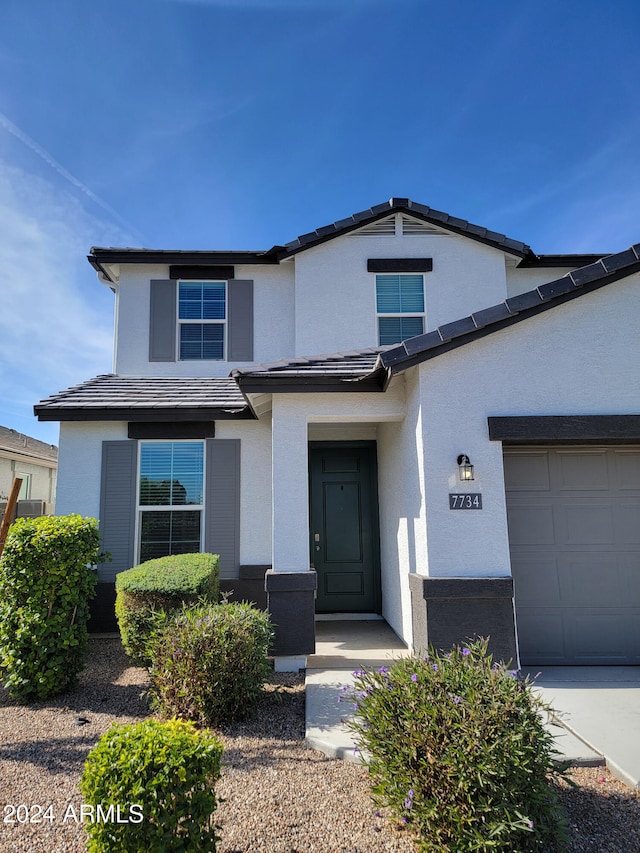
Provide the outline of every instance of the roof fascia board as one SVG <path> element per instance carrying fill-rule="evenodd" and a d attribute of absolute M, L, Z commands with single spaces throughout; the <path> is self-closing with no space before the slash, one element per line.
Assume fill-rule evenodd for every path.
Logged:
<path fill-rule="evenodd" d="M 103 408 L 95 407 L 60 407 L 34 406 L 34 412 L 39 421 L 128 421 L 133 422 L 146 421 L 150 422 L 177 421 L 247 420 L 257 418 L 249 404 L 241 410 L 236 411 L 208 408 L 150 408 L 112 407 Z"/>
<path fill-rule="evenodd" d="M 374 375 L 370 374 L 366 379 L 342 380 L 337 380 L 329 376 L 318 376 L 305 378 L 297 377 L 280 377 L 272 375 L 261 377 L 249 376 L 236 379 L 243 394 L 270 393 L 322 393 L 326 392 L 335 393 L 373 392 L 378 393 L 384 390 L 383 383 L 386 373 L 381 371 Z"/>
<path fill-rule="evenodd" d="M 589 254 L 547 254 L 526 256 L 517 266 L 518 269 L 535 268 L 577 268 L 594 263 L 606 257 L 611 253 L 605 253 L 597 254 L 591 253 Z"/>

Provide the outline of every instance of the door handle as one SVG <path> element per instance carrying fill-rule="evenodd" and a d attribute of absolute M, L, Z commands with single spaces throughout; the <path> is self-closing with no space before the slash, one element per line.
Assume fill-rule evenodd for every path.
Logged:
<path fill-rule="evenodd" d="M 321 550 L 320 541 L 320 534 L 315 532 L 314 536 L 315 548 L 316 552 Z"/>

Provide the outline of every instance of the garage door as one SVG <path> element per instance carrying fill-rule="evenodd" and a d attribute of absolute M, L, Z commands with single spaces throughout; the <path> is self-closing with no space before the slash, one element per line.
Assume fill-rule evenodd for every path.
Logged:
<path fill-rule="evenodd" d="M 520 655 L 522 664 L 640 664 L 640 446 L 505 449 L 505 480 L 510 544 Z"/>

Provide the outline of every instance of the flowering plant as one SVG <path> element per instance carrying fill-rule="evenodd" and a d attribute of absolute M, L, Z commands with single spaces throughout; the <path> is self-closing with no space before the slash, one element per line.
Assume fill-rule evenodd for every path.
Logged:
<path fill-rule="evenodd" d="M 553 737 L 544 725 L 542 714 L 550 710 L 532 690 L 532 684 L 488 654 L 486 640 L 476 640 L 445 654 L 431 649 L 427 655 L 404 658 L 376 671 L 354 673 L 354 719 L 349 723 L 362 753 L 367 756 L 375 802 L 417 833 L 419 850 L 442 853 L 498 851 L 528 851 L 562 849 L 566 829 L 554 785 L 565 769 L 554 762 Z"/>

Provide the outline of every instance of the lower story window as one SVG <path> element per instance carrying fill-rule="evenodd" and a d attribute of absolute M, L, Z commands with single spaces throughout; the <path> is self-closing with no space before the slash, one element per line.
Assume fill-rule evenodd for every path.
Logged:
<path fill-rule="evenodd" d="M 169 442 L 161 441 L 140 442 L 140 468 L 138 497 L 139 531 L 139 562 L 174 554 L 200 552 L 202 543 L 202 516 L 204 496 L 204 443 L 184 441 Z"/>

